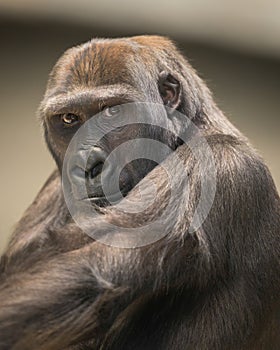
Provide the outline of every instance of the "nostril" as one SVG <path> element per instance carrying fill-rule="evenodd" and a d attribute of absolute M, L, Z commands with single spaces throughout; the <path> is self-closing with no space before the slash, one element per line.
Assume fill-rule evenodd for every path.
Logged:
<path fill-rule="evenodd" d="M 92 179 L 93 179 L 97 176 L 102 172 L 102 170 L 104 163 L 100 161 L 100 162 L 97 163 L 94 167 L 90 169 L 89 173 L 89 177 Z"/>

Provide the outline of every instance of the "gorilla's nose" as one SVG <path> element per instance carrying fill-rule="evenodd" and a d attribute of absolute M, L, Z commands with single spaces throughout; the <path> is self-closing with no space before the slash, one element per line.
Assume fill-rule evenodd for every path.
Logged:
<path fill-rule="evenodd" d="M 91 150 L 90 154 L 87 160 L 85 171 L 86 177 L 90 180 L 92 180 L 101 174 L 104 163 L 106 159 L 106 152 L 99 147 L 98 146 L 94 146 Z"/>
<path fill-rule="evenodd" d="M 95 164 L 94 163 L 90 171 L 89 172 L 89 178 L 93 179 L 101 173 L 102 171 L 103 166 L 104 162 L 99 162 Z"/>
<path fill-rule="evenodd" d="M 103 149 L 97 146 L 92 146 L 86 150 L 79 150 L 75 156 L 73 163 L 70 167 L 69 172 L 70 177 L 69 178 L 74 196 L 78 199 L 82 199 L 86 198 L 90 195 L 93 195 L 97 197 L 103 196 L 103 192 L 101 180 L 101 175 L 102 171 L 105 171 L 104 166 L 105 161 L 108 155 Z"/>

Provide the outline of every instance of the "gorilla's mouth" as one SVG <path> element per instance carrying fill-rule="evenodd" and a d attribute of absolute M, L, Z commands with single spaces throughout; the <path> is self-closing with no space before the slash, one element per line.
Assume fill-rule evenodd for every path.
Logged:
<path fill-rule="evenodd" d="M 128 189 L 121 189 L 120 191 L 116 193 L 110 194 L 104 195 L 106 194 L 101 195 L 97 195 L 93 193 L 87 195 L 89 196 L 81 200 L 88 202 L 89 202 L 92 204 L 102 207 L 113 205 L 118 203 L 124 196 L 125 198 L 129 191 Z"/>

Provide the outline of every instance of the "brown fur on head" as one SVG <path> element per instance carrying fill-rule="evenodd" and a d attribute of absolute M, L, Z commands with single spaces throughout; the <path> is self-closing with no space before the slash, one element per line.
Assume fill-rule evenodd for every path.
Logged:
<path fill-rule="evenodd" d="M 157 36 L 136 36 L 136 37 L 117 39 L 94 39 L 86 43 L 70 49 L 60 58 L 51 73 L 44 98 L 39 109 L 40 116 L 43 122 L 48 145 L 57 162 L 61 165 L 63 156 L 62 151 L 66 149 L 69 139 L 63 143 L 61 139 L 51 140 L 54 134 L 49 123 L 53 115 L 68 112 L 79 114 L 83 122 L 102 110 L 108 104 L 120 104 L 128 102 L 153 102 L 167 105 L 171 109 L 175 109 L 185 115 L 196 124 L 203 127 L 207 133 L 222 132 L 237 135 L 241 137 L 239 132 L 229 123 L 216 106 L 208 89 L 169 39 Z M 210 117 L 215 114 L 215 118 Z"/>

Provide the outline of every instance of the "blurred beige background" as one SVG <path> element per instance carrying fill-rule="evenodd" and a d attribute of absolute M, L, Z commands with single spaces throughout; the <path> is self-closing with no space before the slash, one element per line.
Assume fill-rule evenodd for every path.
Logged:
<path fill-rule="evenodd" d="M 43 94 L 49 71 L 57 59 L 66 48 L 97 36 L 117 36 L 137 34 L 164 34 L 177 41 L 179 45 L 191 62 L 213 91 L 217 101 L 233 123 L 247 135 L 269 165 L 278 188 L 280 188 L 279 141 L 280 121 L 279 111 L 280 105 L 280 2 L 272 0 L 265 1 L 261 0 L 229 3 L 215 0 L 193 1 L 174 0 L 170 2 L 157 0 L 151 2 L 122 0 L 117 2 L 112 0 L 94 1 L 90 0 L 68 1 L 40 0 L 16 0 L 10 1 L 0 0 L 0 39 L 1 44 L 0 67 L 0 103 L 1 107 L 0 126 L 1 175 L 0 188 L 1 198 L 0 207 L 0 252 L 4 247 L 15 223 L 32 200 L 55 165 L 45 147 L 40 128 L 35 116 L 36 110 Z"/>

